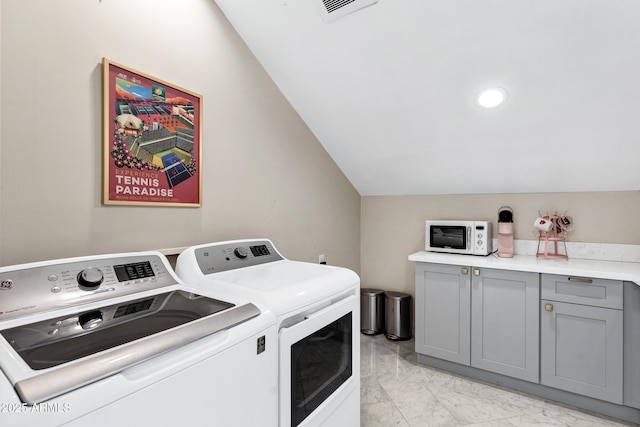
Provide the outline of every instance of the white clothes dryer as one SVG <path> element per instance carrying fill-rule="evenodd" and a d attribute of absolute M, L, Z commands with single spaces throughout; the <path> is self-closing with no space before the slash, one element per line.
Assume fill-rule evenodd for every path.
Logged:
<path fill-rule="evenodd" d="M 275 317 L 239 296 L 222 296 L 211 290 L 193 288 L 178 279 L 164 256 L 156 251 L 62 259 L 0 268 L 0 425 L 5 426 L 86 426 L 143 425 L 166 426 L 184 425 L 277 426 L 277 375 L 272 367 L 277 361 L 277 330 Z"/>
<path fill-rule="evenodd" d="M 345 268 L 289 260 L 284 258 L 267 238 L 219 242 L 195 246 L 182 251 L 176 262 L 176 273 L 184 280 L 200 289 L 244 298 L 255 303 L 263 310 L 273 313 L 277 318 L 279 342 L 279 426 L 360 426 L 360 344 L 359 327 L 360 317 L 359 278 L 356 273 Z"/>

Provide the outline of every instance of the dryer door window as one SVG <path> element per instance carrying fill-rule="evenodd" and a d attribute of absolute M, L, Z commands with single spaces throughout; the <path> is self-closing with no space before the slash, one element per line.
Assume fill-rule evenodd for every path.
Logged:
<path fill-rule="evenodd" d="M 291 346 L 291 417 L 292 425 L 297 426 L 352 376 L 352 332 L 352 313 L 350 312 L 297 342 Z"/>

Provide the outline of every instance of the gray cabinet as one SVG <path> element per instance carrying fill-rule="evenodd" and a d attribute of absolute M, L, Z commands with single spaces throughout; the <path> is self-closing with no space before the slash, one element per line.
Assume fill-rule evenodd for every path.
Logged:
<path fill-rule="evenodd" d="M 426 355 L 538 383 L 539 375 L 539 274 L 428 263 L 416 263 L 416 352 Z"/>
<path fill-rule="evenodd" d="M 466 267 L 426 263 L 416 263 L 415 315 L 415 334 L 416 352 L 422 354 L 466 365 L 470 365 L 470 309 L 471 305 L 470 284 L 470 269 Z"/>
<path fill-rule="evenodd" d="M 623 283 L 619 281 L 561 276 L 557 275 L 542 274 L 541 327 L 541 384 L 619 404 L 623 404 Z"/>
<path fill-rule="evenodd" d="M 539 383 L 539 302 L 540 298 L 539 273 L 489 269 L 477 269 L 472 269 L 471 366 L 532 382 Z"/>
<path fill-rule="evenodd" d="M 624 376 L 623 387 L 624 405 L 640 409 L 640 369 L 637 369 L 640 365 L 640 332 L 640 286 L 631 282 L 624 282 L 623 335 L 623 342 Z"/>

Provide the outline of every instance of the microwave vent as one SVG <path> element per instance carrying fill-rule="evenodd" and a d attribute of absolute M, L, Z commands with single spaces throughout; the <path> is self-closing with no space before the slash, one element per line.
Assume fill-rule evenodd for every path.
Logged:
<path fill-rule="evenodd" d="M 319 0 L 318 9 L 325 23 L 328 23 L 361 9 L 372 5 L 378 2 L 378 0 Z"/>

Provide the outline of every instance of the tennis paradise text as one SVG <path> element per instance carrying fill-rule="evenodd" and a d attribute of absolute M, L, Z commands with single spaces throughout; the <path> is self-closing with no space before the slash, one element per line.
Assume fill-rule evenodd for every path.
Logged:
<path fill-rule="evenodd" d="M 146 196 L 173 197 L 173 189 L 158 188 L 160 187 L 160 181 L 155 174 L 150 174 L 147 176 L 135 176 L 118 174 L 118 170 L 115 176 L 116 180 L 115 193 L 121 195 Z"/>
<path fill-rule="evenodd" d="M 8 403 L 0 402 L 0 414 L 5 413 L 67 413 L 71 411 L 71 405 L 68 403 L 39 403 L 31 405 L 24 403 Z"/>

